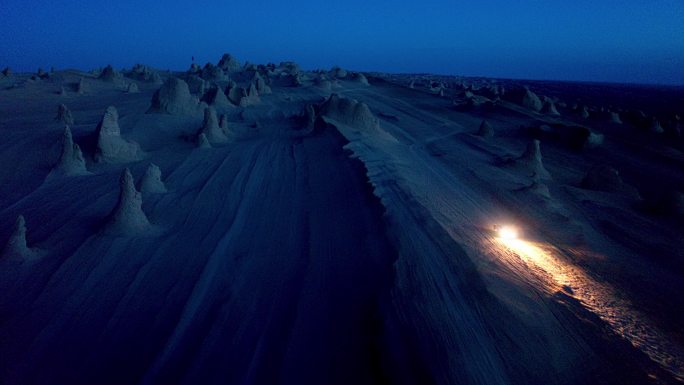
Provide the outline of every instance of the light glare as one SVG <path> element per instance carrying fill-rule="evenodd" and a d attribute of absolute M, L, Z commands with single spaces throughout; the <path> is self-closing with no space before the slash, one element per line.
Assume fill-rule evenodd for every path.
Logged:
<path fill-rule="evenodd" d="M 499 229 L 498 232 L 499 237 L 505 239 L 517 239 L 518 237 L 518 233 L 516 229 L 508 226 L 506 226 Z"/>

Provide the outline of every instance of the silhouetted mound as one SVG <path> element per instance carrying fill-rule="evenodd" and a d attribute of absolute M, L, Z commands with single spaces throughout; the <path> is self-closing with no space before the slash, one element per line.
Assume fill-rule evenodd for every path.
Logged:
<path fill-rule="evenodd" d="M 534 138 L 528 145 L 526 149 L 518 159 L 518 162 L 532 174 L 533 178 L 546 179 L 551 179 L 551 175 L 544 167 L 542 161 L 542 157 L 540 149 L 540 141 Z"/>
<path fill-rule="evenodd" d="M 238 60 L 231 55 L 226 52 L 219 61 L 217 66 L 221 69 L 227 72 L 237 72 L 241 70 L 241 66 Z"/>
<path fill-rule="evenodd" d="M 365 85 L 369 85 L 369 83 L 366 77 L 363 73 L 353 73 L 352 76 L 352 81 Z"/>
<path fill-rule="evenodd" d="M 653 118 L 651 122 L 651 124 L 649 128 L 650 131 L 657 134 L 661 134 L 665 131 L 658 120 L 655 118 Z"/>
<path fill-rule="evenodd" d="M 590 169 L 582 180 L 581 187 L 586 189 L 620 194 L 638 198 L 639 194 L 635 188 L 623 182 L 617 170 L 607 165 L 599 165 Z"/>
<path fill-rule="evenodd" d="M 520 103 L 522 106 L 526 107 L 535 111 L 540 111 L 542 108 L 542 103 L 539 97 L 534 93 L 526 88 Z"/>
<path fill-rule="evenodd" d="M 319 74 L 314 80 L 314 85 L 315 85 L 319 88 L 325 91 L 331 91 L 333 86 L 332 82 L 327 79 L 324 74 Z"/>
<path fill-rule="evenodd" d="M 12 75 L 12 71 L 10 67 L 5 67 L 0 73 L 1 74 L 6 77 L 10 77 Z"/>
<path fill-rule="evenodd" d="M 347 71 L 339 67 L 336 66 L 332 68 L 330 72 L 330 76 L 332 76 L 334 78 L 342 79 L 347 77 L 348 73 Z"/>
<path fill-rule="evenodd" d="M 246 91 L 246 95 L 241 98 L 239 102 L 239 106 L 244 107 L 259 104 L 261 101 L 257 90 L 255 85 L 251 84 L 248 90 Z"/>
<path fill-rule="evenodd" d="M 150 163 L 143 176 L 140 182 L 140 191 L 142 194 L 159 193 L 163 193 L 168 192 L 161 178 L 161 170 L 156 164 Z"/>
<path fill-rule="evenodd" d="M 129 83 L 126 90 L 127 93 L 138 93 L 139 91 L 138 85 L 135 83 Z"/>
<path fill-rule="evenodd" d="M 105 231 L 109 233 L 120 235 L 135 235 L 148 230 L 152 227 L 142 209 L 142 194 L 136 190 L 130 170 L 127 167 L 122 173 L 120 179 L 120 195 L 116 206 L 110 215 Z"/>
<path fill-rule="evenodd" d="M 61 154 L 57 164 L 54 167 L 51 174 L 62 175 L 83 175 L 88 173 L 86 167 L 85 161 L 80 148 L 73 140 L 71 131 L 68 125 L 65 127 L 61 142 L 62 148 Z"/>
<path fill-rule="evenodd" d="M 544 114 L 556 116 L 560 116 L 560 113 L 558 112 L 554 103 L 551 99 L 547 98 L 545 98 L 541 111 Z"/>
<path fill-rule="evenodd" d="M 77 85 L 76 92 L 79 94 L 84 94 L 89 92 L 90 90 L 89 86 L 85 78 L 81 77 Z"/>
<path fill-rule="evenodd" d="M 255 72 L 252 82 L 254 84 L 259 95 L 271 94 L 272 92 L 271 88 L 267 85 L 266 81 L 262 78 L 258 72 Z"/>
<path fill-rule="evenodd" d="M 98 77 L 98 79 L 110 82 L 118 82 L 122 80 L 123 78 L 122 74 L 117 71 L 110 65 L 108 65 L 108 66 L 104 68 Z"/>
<path fill-rule="evenodd" d="M 290 61 L 284 61 L 279 64 L 278 69 L 280 71 L 285 74 L 294 75 L 300 74 L 301 70 L 299 66 L 296 62 Z"/>
<path fill-rule="evenodd" d="M 242 98 L 247 96 L 247 91 L 243 88 L 238 86 L 233 83 L 233 84 L 229 85 L 226 92 L 226 95 L 230 102 L 231 102 L 236 105 L 239 105 Z"/>
<path fill-rule="evenodd" d="M 162 84 L 161 77 L 157 71 L 147 66 L 140 64 L 136 64 L 127 74 L 128 77 L 141 81 L 158 84 Z"/>
<path fill-rule="evenodd" d="M 620 114 L 617 112 L 609 111 L 609 121 L 612 123 L 617 124 L 621 124 L 623 123 L 621 119 Z"/>
<path fill-rule="evenodd" d="M 39 80 L 48 79 L 50 76 L 50 74 L 46 72 L 41 68 L 39 68 L 35 75 L 30 78 L 34 80 Z"/>
<path fill-rule="evenodd" d="M 37 255 L 37 250 L 27 247 L 26 233 L 27 229 L 23 215 L 19 215 L 16 220 L 10 237 L 2 252 L 2 256 L 0 259 L 10 261 L 20 262 L 35 256 Z"/>
<path fill-rule="evenodd" d="M 481 123 L 477 132 L 477 135 L 483 137 L 491 137 L 494 135 L 494 131 L 490 124 L 485 120 L 484 119 Z"/>
<path fill-rule="evenodd" d="M 166 81 L 153 96 L 150 108 L 148 109 L 147 113 L 155 112 L 175 115 L 190 114 L 196 113 L 198 108 L 198 100 L 190 92 L 187 83 L 182 80 L 175 77 L 169 77 Z"/>
<path fill-rule="evenodd" d="M 203 68 L 201 72 L 200 77 L 206 80 L 219 81 L 225 80 L 226 76 L 223 69 L 214 65 L 211 63 L 207 63 Z"/>
<path fill-rule="evenodd" d="M 340 97 L 336 94 L 332 94 L 323 104 L 320 109 L 320 115 L 327 117 L 341 123 L 360 129 L 375 129 L 379 128 L 379 121 L 372 113 L 366 104 L 357 101 L 353 99 L 349 99 L 344 97 Z"/>
<path fill-rule="evenodd" d="M 72 125 L 74 124 L 74 120 L 71 111 L 63 104 L 59 104 L 57 114 L 54 120 L 62 122 L 68 125 Z"/>
<path fill-rule="evenodd" d="M 215 109 L 211 107 L 207 107 L 204 111 L 204 117 L 203 124 L 198 133 L 198 135 L 205 135 L 206 139 L 211 143 L 222 143 L 228 141 L 227 137 L 219 125 L 217 114 Z"/>
<path fill-rule="evenodd" d="M 587 106 L 585 105 L 583 105 L 578 108 L 578 114 L 580 118 L 584 119 L 588 119 L 590 116 L 590 114 Z"/>
<path fill-rule="evenodd" d="M 202 100 L 211 106 L 218 110 L 225 110 L 230 109 L 236 107 L 228 98 L 221 88 L 221 87 L 215 85 L 206 91 Z"/>
<path fill-rule="evenodd" d="M 233 130 L 231 130 L 228 120 L 228 117 L 224 114 L 220 116 L 219 121 L 219 126 L 226 137 L 231 138 L 234 134 Z"/>
<path fill-rule="evenodd" d="M 121 136 L 120 128 L 118 122 L 118 114 L 115 106 L 109 106 L 106 110 L 97 128 L 98 141 L 95 156 L 95 160 L 99 162 L 106 162 L 110 163 L 136 161 L 142 158 L 143 153 L 139 145 L 135 142 L 124 140 Z"/>
<path fill-rule="evenodd" d="M 211 148 L 211 145 L 208 140 L 206 135 L 203 133 L 202 133 L 198 135 L 197 140 L 197 147 L 201 149 L 204 149 Z"/>

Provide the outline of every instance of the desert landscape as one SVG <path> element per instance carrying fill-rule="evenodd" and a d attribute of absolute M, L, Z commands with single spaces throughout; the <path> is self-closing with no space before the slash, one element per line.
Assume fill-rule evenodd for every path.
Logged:
<path fill-rule="evenodd" d="M 180 71 L 161 70 L 140 64 L 127 69 L 57 70 L 17 73 L 7 67 L 0 76 L 0 246 L 0 384 L 608 384 L 675 383 L 684 381 L 684 186 L 684 87 L 517 80 L 436 75 L 359 72 L 341 68 L 306 70 L 293 62 L 249 64 L 227 53 L 214 62 Z"/>

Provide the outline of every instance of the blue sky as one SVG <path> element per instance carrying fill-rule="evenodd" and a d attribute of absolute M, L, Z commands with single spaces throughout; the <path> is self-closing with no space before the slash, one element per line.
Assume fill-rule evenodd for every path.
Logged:
<path fill-rule="evenodd" d="M 33 71 L 40 67 L 91 69 L 111 63 L 116 67 L 128 67 L 139 62 L 162 68 L 186 69 L 193 55 L 200 64 L 217 61 L 223 52 L 231 52 L 241 60 L 259 63 L 293 60 L 310 69 L 339 65 L 348 69 L 396 72 L 427 72 L 458 75 L 545 79 L 684 84 L 684 0 L 622 1 L 487 0 L 475 1 L 423 0 L 419 2 L 355 0 L 230 1 L 206 1 L 199 5 L 195 2 L 171 0 L 162 3 L 122 0 L 115 2 L 100 0 L 68 0 L 57 2 L 22 0 L 3 0 L 0 22 L 0 67 L 8 65 L 16 70 Z"/>

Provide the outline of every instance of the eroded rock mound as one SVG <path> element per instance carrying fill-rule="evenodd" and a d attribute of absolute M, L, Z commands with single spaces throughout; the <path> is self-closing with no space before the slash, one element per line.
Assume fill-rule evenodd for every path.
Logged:
<path fill-rule="evenodd" d="M 54 120 L 62 122 L 68 125 L 72 125 L 74 124 L 74 120 L 71 111 L 63 104 L 59 104 L 57 114 Z"/>
<path fill-rule="evenodd" d="M 554 103 L 551 99 L 547 98 L 545 98 L 541 111 L 541 113 L 554 116 L 560 116 L 560 113 L 558 112 Z"/>
<path fill-rule="evenodd" d="M 333 78 L 342 79 L 346 78 L 348 74 L 348 72 L 344 69 L 337 66 L 336 66 L 331 69 L 330 74 Z"/>
<path fill-rule="evenodd" d="M 483 137 L 491 137 L 494 135 L 494 131 L 492 126 L 485 120 L 484 119 L 481 123 L 477 132 L 477 135 Z"/>
<path fill-rule="evenodd" d="M 267 84 L 263 77 L 261 77 L 259 73 L 255 72 L 252 82 L 254 84 L 259 95 L 262 95 L 271 94 L 272 92 L 271 88 Z"/>
<path fill-rule="evenodd" d="M 118 122 L 118 112 L 114 106 L 110 106 L 106 110 L 97 128 L 98 141 L 95 156 L 95 160 L 99 162 L 106 162 L 110 163 L 136 161 L 142 158 L 143 153 L 139 145 L 135 142 L 124 140 L 121 136 L 120 128 Z"/>
<path fill-rule="evenodd" d="M 363 73 L 357 72 L 359 73 L 354 73 L 352 76 L 352 81 L 359 83 L 363 85 L 369 85 L 369 83 L 366 77 Z"/>
<path fill-rule="evenodd" d="M 19 215 L 16 220 L 10 237 L 2 252 L 2 259 L 10 261 L 22 261 L 31 258 L 37 254 L 37 250 L 28 247 L 26 237 L 26 232 L 27 232 L 25 220 L 23 215 Z"/>
<path fill-rule="evenodd" d="M 205 137 L 211 144 L 218 143 L 223 143 L 228 141 L 228 137 L 226 136 L 224 132 L 219 125 L 217 114 L 215 109 L 211 107 L 207 107 L 204 111 L 204 117 L 203 124 L 198 133 L 198 135 L 205 135 Z"/>
<path fill-rule="evenodd" d="M 379 121 L 372 113 L 367 105 L 361 102 L 357 102 L 356 100 L 338 96 L 337 94 L 332 94 L 323 104 L 320 109 L 321 115 L 347 125 L 352 126 L 358 129 L 375 129 L 379 128 Z"/>
<path fill-rule="evenodd" d="M 137 64 L 128 72 L 127 76 L 140 81 L 157 84 L 162 84 L 163 82 L 157 70 L 155 70 L 145 65 L 141 64 Z"/>
<path fill-rule="evenodd" d="M 227 72 L 237 72 L 241 70 L 241 66 L 238 60 L 231 55 L 226 52 L 218 62 L 218 67 Z"/>
<path fill-rule="evenodd" d="M 198 99 L 191 94 L 188 87 L 188 84 L 184 81 L 175 77 L 169 77 L 166 81 L 154 94 L 152 100 L 151 105 L 147 113 L 162 113 L 175 115 L 190 114 L 196 113 L 198 109 Z"/>
<path fill-rule="evenodd" d="M 129 83 L 126 90 L 127 93 L 139 93 L 139 89 L 137 84 L 132 82 L 133 83 Z"/>
<path fill-rule="evenodd" d="M 76 92 L 79 94 L 85 94 L 89 92 L 90 88 L 85 78 L 81 77 L 78 83 L 76 88 Z"/>
<path fill-rule="evenodd" d="M 73 140 L 72 134 L 69 126 L 65 126 L 65 127 L 61 142 L 62 146 L 61 154 L 57 164 L 53 167 L 52 174 L 63 175 L 83 175 L 88 173 L 86 167 L 85 161 L 80 148 Z"/>
<path fill-rule="evenodd" d="M 110 65 L 108 65 L 108 66 L 104 68 L 98 77 L 98 79 L 103 80 L 109 82 L 113 82 L 115 83 L 121 81 L 123 78 L 122 74 L 117 71 Z"/>
<path fill-rule="evenodd" d="M 536 111 L 540 111 L 543 106 L 541 101 L 539 97 L 533 92 L 527 88 L 525 88 L 521 101 L 521 105 L 532 110 Z"/>
<path fill-rule="evenodd" d="M 526 149 L 518 159 L 518 162 L 531 172 L 534 179 L 551 179 L 551 174 L 543 167 L 542 157 L 540 149 L 540 141 L 534 138 L 528 145 Z"/>
<path fill-rule="evenodd" d="M 207 104 L 214 108 L 218 110 L 225 110 L 230 109 L 236 107 L 228 98 L 223 91 L 220 86 L 214 86 L 205 92 L 203 99 Z"/>
<path fill-rule="evenodd" d="M 200 133 L 197 138 L 197 147 L 201 149 L 206 149 L 211 148 L 211 145 L 208 140 L 206 135 L 204 133 Z"/>
<path fill-rule="evenodd" d="M 619 112 L 609 111 L 609 121 L 612 123 L 617 124 L 621 124 L 623 123 L 620 116 Z"/>
<path fill-rule="evenodd" d="M 150 163 L 143 176 L 140 182 L 140 191 L 142 194 L 163 193 L 168 192 L 161 178 L 161 170 L 156 164 Z"/>
<path fill-rule="evenodd" d="M 258 104 L 261 102 L 258 92 L 255 85 L 252 83 L 246 93 L 247 94 L 240 99 L 239 104 L 241 107 L 245 107 Z"/>
<path fill-rule="evenodd" d="M 106 228 L 106 232 L 121 235 L 137 235 L 150 229 L 151 225 L 141 208 L 142 204 L 142 197 L 141 193 L 137 191 L 134 184 L 133 177 L 127 167 L 122 173 L 119 181 L 120 189 L 119 199 L 116 206 L 110 215 Z"/>

